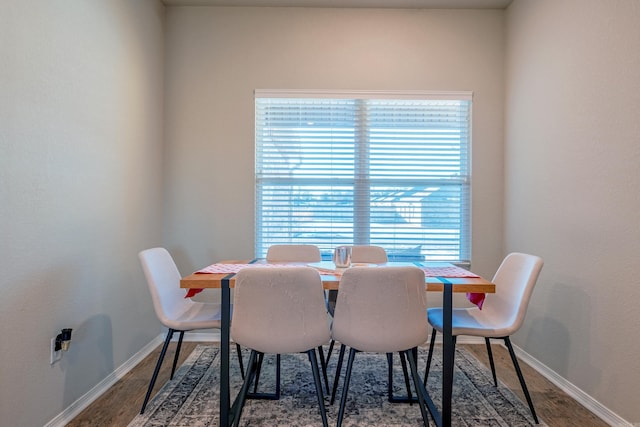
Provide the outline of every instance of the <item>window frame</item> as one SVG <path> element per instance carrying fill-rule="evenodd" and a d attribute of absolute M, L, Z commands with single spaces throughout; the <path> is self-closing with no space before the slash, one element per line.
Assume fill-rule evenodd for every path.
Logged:
<path fill-rule="evenodd" d="M 348 90 L 333 91 L 321 90 L 256 90 L 254 94 L 254 100 L 256 108 L 255 125 L 255 136 L 256 160 L 254 172 L 256 181 L 255 252 L 257 257 L 264 256 L 269 245 L 277 243 L 289 243 L 285 241 L 273 241 L 266 245 L 263 240 L 261 215 L 263 206 L 260 199 L 260 190 L 263 183 L 258 170 L 260 166 L 259 155 L 259 123 L 258 100 L 270 98 L 286 98 L 356 100 L 449 101 L 460 101 L 468 102 L 465 133 L 464 160 L 461 160 L 461 186 L 461 215 L 466 217 L 461 219 L 459 229 L 461 246 L 459 259 L 442 259 L 442 261 L 453 262 L 459 265 L 469 265 L 471 257 L 471 221 L 472 217 L 471 212 L 471 154 L 473 93 L 469 91 L 358 91 Z M 367 227 L 358 227 L 359 222 L 354 220 L 352 242 L 344 242 L 340 244 L 369 244 L 370 233 L 370 220 Z M 354 202 L 353 210 L 361 209 L 353 215 L 360 219 L 369 216 L 371 211 L 367 204 Z M 362 159 L 367 159 L 367 151 L 373 145 L 370 141 L 361 146 L 357 143 L 361 138 L 355 138 L 354 145 L 354 151 L 359 148 L 362 152 Z M 354 199 L 361 197 L 367 197 L 367 192 L 358 193 L 357 186 L 360 181 L 354 177 Z M 331 255 L 326 247 L 322 255 L 325 259 Z M 356 162 L 353 169 L 357 169 L 359 163 Z"/>

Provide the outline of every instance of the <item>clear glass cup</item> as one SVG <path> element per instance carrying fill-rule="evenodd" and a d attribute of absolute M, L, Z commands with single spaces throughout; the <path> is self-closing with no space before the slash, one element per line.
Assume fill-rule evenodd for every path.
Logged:
<path fill-rule="evenodd" d="M 340 246 L 335 248 L 333 258 L 334 265 L 338 268 L 348 268 L 351 264 L 351 246 Z"/>

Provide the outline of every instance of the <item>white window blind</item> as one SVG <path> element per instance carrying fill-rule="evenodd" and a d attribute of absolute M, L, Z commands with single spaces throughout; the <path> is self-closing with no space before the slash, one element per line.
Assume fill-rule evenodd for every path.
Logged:
<path fill-rule="evenodd" d="M 372 244 L 385 247 L 391 260 L 440 260 L 467 264 L 470 259 L 470 139 L 471 93 L 307 92 L 255 91 L 256 166 L 256 256 L 263 257 L 271 244 L 316 244 L 327 259 L 337 245 Z"/>

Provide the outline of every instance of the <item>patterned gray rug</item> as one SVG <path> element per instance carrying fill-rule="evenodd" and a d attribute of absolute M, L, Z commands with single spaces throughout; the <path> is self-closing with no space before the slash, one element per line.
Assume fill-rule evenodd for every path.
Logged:
<path fill-rule="evenodd" d="M 199 345 L 176 372 L 174 379 L 166 384 L 150 402 L 144 414 L 137 416 L 128 427 L 171 426 L 218 426 L 218 399 L 219 347 Z M 454 383 L 452 424 L 456 426 L 532 426 L 533 422 L 527 405 L 502 384 L 494 388 L 490 371 L 468 352 L 460 347 L 456 352 Z M 421 426 L 422 421 L 418 405 L 391 403 L 387 402 L 387 364 L 385 355 L 359 353 L 355 360 L 344 422 L 344 426 Z M 305 354 L 282 355 L 281 396 L 279 401 L 248 400 L 242 413 L 241 426 L 279 426 L 304 427 L 321 425 L 309 362 Z M 260 382 L 260 391 L 273 392 L 275 372 L 275 356 L 265 356 Z M 441 364 L 436 349 L 427 388 L 432 396 L 440 396 Z M 236 354 L 231 355 L 231 385 L 232 397 L 236 395 L 242 385 Z M 398 356 L 395 355 L 394 395 L 406 394 Z M 334 405 L 327 405 L 327 414 L 330 426 L 336 424 L 342 381 Z M 328 369 L 331 386 L 338 355 L 334 351 Z M 423 371 L 426 361 L 426 349 L 420 348 L 418 369 Z"/>

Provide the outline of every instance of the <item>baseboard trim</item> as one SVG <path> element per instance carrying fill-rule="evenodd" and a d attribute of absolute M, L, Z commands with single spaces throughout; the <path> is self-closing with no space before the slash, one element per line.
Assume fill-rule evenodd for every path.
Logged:
<path fill-rule="evenodd" d="M 583 406 L 610 426 L 625 427 L 633 427 L 639 425 L 628 422 L 579 388 L 555 372 L 538 360 L 517 346 L 512 343 L 515 352 L 519 359 L 526 363 L 572 398 Z M 484 338 L 479 337 L 459 336 L 457 340 L 457 344 L 485 344 Z M 436 336 L 436 343 L 442 344 L 441 333 Z M 502 346 L 506 349 L 505 345 L 497 340 L 492 340 L 492 344 L 498 344 Z"/>
<path fill-rule="evenodd" d="M 91 389 L 45 425 L 43 427 L 63 427 L 87 407 L 96 400 L 119 380 L 136 366 L 155 349 L 165 341 L 166 333 L 161 333 L 125 362 Z M 212 332 L 186 332 L 182 341 L 194 342 L 198 341 L 207 342 L 220 342 L 220 332 L 216 330 Z M 172 341 L 177 341 L 178 334 L 174 334 Z"/>
<path fill-rule="evenodd" d="M 579 388 L 555 372 L 535 358 L 517 346 L 513 345 L 515 351 L 519 359 L 520 359 L 529 365 L 539 373 L 595 415 L 611 426 L 628 427 L 635 425 L 625 420 Z"/>
<path fill-rule="evenodd" d="M 146 345 L 123 364 L 106 377 L 90 390 L 74 402 L 62 412 L 53 419 L 47 423 L 44 427 L 63 427 L 104 393 L 137 365 L 157 347 L 164 341 L 165 334 L 160 334 Z"/>
<path fill-rule="evenodd" d="M 190 332 L 185 334 L 183 341 L 188 342 L 195 342 L 199 341 L 204 342 L 213 342 L 220 343 L 220 333 L 217 329 L 213 332 Z"/>

